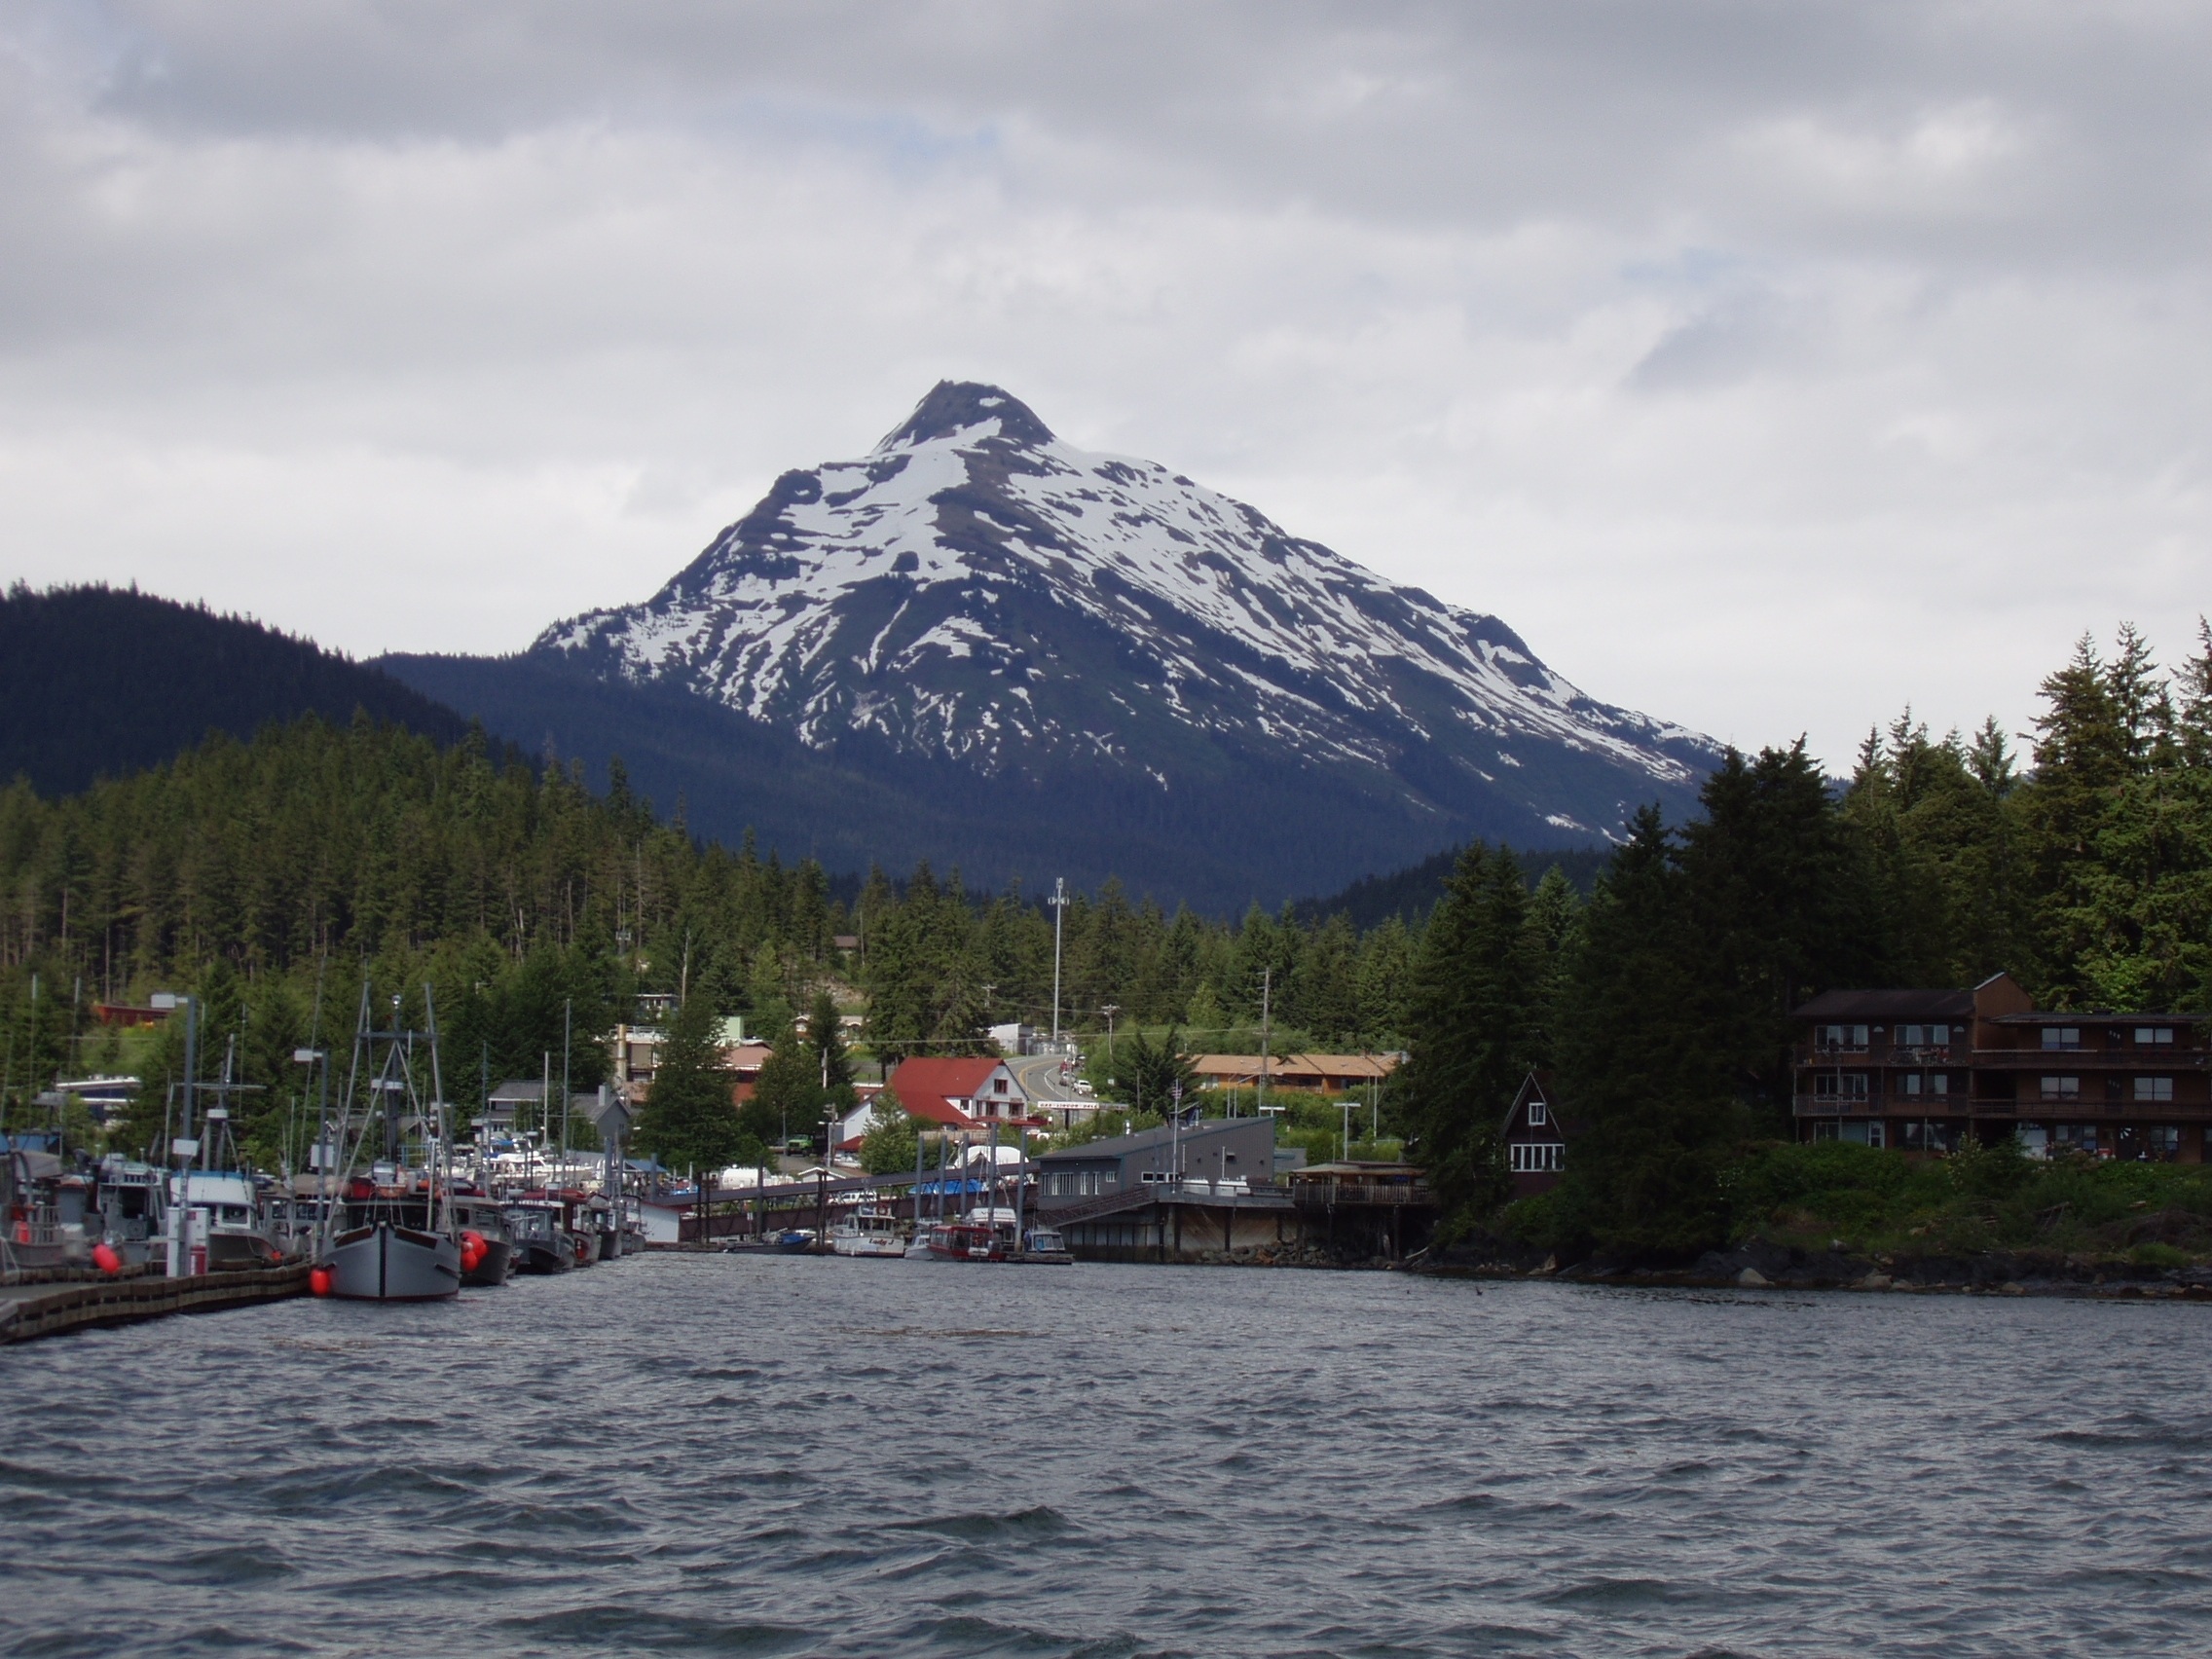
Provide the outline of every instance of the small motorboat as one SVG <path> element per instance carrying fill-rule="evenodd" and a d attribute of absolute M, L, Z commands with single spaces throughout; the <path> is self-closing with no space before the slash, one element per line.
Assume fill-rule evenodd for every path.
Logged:
<path fill-rule="evenodd" d="M 904 1230 L 897 1219 L 890 1215 L 863 1209 L 843 1215 L 830 1228 L 829 1240 L 832 1253 L 842 1256 L 898 1258 L 907 1251 Z"/>
<path fill-rule="evenodd" d="M 1070 1265 L 1075 1261 L 1062 1236 L 1054 1228 L 1035 1227 L 1025 1231 L 1022 1247 L 1014 1259 L 1022 1263 L 1044 1265 Z"/>
<path fill-rule="evenodd" d="M 777 1249 L 784 1253 L 795 1254 L 810 1253 L 815 1245 L 816 1234 L 812 1229 L 788 1228 L 773 1235 L 773 1240 Z"/>

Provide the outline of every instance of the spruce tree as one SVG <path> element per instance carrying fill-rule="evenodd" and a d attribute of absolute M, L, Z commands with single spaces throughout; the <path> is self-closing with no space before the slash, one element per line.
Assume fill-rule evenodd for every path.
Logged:
<path fill-rule="evenodd" d="M 637 1130 L 637 1144 L 672 1168 L 691 1166 L 702 1181 L 702 1202 L 707 1200 L 706 1184 L 742 1151 L 743 1136 L 719 1047 L 720 1015 L 705 996 L 696 994 L 679 1007 L 665 1033 Z"/>

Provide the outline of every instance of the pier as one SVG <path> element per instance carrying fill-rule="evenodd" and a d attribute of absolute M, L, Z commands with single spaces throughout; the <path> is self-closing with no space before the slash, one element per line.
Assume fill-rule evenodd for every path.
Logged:
<path fill-rule="evenodd" d="M 159 1272 L 142 1271 L 113 1277 L 93 1270 L 62 1270 L 32 1282 L 0 1284 L 0 1345 L 98 1326 L 123 1324 L 179 1313 L 203 1312 L 253 1305 L 307 1294 L 310 1267 L 300 1263 L 276 1268 L 239 1270 L 173 1279 Z"/>

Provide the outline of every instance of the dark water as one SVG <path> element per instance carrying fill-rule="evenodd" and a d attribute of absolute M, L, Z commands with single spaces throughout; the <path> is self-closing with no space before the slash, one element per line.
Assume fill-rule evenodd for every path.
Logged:
<path fill-rule="evenodd" d="M 2212 1399 L 2206 1309 L 2026 1301 L 1649 1293 L 1418 1281 L 1390 1274 L 1123 1268 L 958 1268 L 894 1261 L 651 1257 L 416 1309 L 300 1302 L 0 1349 L 0 1652 L 26 1654 L 294 1652 L 363 1654 L 1950 1654 L 2212 1652 Z"/>

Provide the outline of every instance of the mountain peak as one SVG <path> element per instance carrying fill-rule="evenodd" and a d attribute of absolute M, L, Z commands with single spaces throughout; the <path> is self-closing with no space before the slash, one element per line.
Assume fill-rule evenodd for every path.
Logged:
<path fill-rule="evenodd" d="M 940 381 L 931 389 L 903 425 L 886 436 L 877 449 L 886 450 L 954 436 L 996 420 L 1003 435 L 1022 445 L 1041 446 L 1054 442 L 1054 435 L 1024 403 L 999 387 L 984 383 Z"/>
<path fill-rule="evenodd" d="M 904 764 L 955 763 L 972 781 L 1019 780 L 1059 802 L 1074 778 L 1145 795 L 1176 822 L 1210 823 L 1199 801 L 1234 801 L 1259 778 L 1304 777 L 1332 809 L 1368 815 L 1377 866 L 1406 850 L 1484 833 L 1533 846 L 1610 833 L 1636 804 L 1657 796 L 1683 811 L 1718 752 L 1709 739 L 1593 699 L 1546 667 L 1502 622 L 1392 583 L 1242 504 L 1147 460 L 1084 452 L 1056 438 L 1020 400 L 985 383 L 942 382 L 870 456 L 792 472 L 647 602 L 557 623 L 533 647 L 540 662 L 566 661 L 599 677 L 691 690 L 827 754 L 850 741 L 885 747 Z"/>

